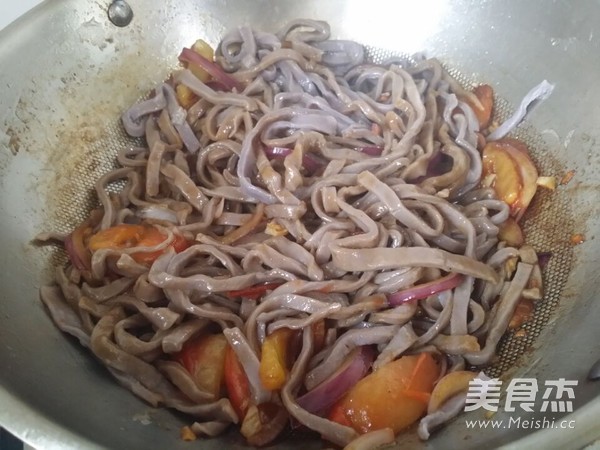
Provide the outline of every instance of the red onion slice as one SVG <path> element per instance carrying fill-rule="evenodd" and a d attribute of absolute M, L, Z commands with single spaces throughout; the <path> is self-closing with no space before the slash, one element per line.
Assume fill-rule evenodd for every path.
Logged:
<path fill-rule="evenodd" d="M 375 352 L 371 346 L 363 346 L 354 350 L 337 370 L 330 376 L 310 391 L 298 398 L 297 403 L 304 409 L 314 414 L 323 414 L 330 407 L 341 398 L 359 381 L 366 375 L 374 360 L 375 356 Z"/>
<path fill-rule="evenodd" d="M 313 154 L 309 153 L 303 154 L 303 165 L 307 170 L 311 174 L 316 172 L 323 167 L 325 163 L 320 159 Z"/>
<path fill-rule="evenodd" d="M 538 258 L 538 263 L 541 269 L 544 269 L 553 255 L 553 253 L 551 252 L 541 252 L 537 254 Z"/>
<path fill-rule="evenodd" d="M 212 76 L 215 80 L 219 82 L 230 90 L 236 89 L 238 93 L 243 91 L 243 85 L 224 71 L 218 64 L 205 58 L 189 48 L 184 48 L 179 57 L 180 61 L 198 65 Z"/>
<path fill-rule="evenodd" d="M 418 184 L 431 177 L 437 177 L 442 175 L 446 173 L 452 169 L 453 161 L 451 157 L 440 151 L 437 151 L 431 158 L 429 162 L 427 167 L 426 174 L 417 178 L 409 180 L 408 182 L 414 184 Z"/>
<path fill-rule="evenodd" d="M 292 149 L 284 147 L 265 147 L 264 151 L 265 151 L 266 156 L 270 159 L 275 158 L 280 158 L 287 157 L 292 151 Z"/>
<path fill-rule="evenodd" d="M 86 263 L 87 258 L 83 252 L 85 252 L 85 247 L 84 249 L 83 244 L 79 245 L 75 242 L 73 238 L 73 234 L 69 234 L 64 241 L 64 246 L 70 260 L 74 267 L 81 271 L 85 271 L 90 269 Z"/>
<path fill-rule="evenodd" d="M 426 298 L 431 295 L 457 287 L 463 280 L 464 275 L 457 273 L 452 273 L 437 280 L 422 284 L 388 295 L 388 303 L 392 306 L 398 306 L 409 301 L 413 301 Z"/>
<path fill-rule="evenodd" d="M 358 151 L 367 155 L 376 157 L 381 156 L 381 155 L 383 151 L 383 147 L 377 146 L 366 146 L 364 147 L 360 147 L 356 149 Z"/>
<path fill-rule="evenodd" d="M 208 87 L 209 87 L 215 91 L 218 91 L 225 92 L 230 90 L 225 84 L 220 81 L 216 80 L 211 80 L 205 83 Z"/>

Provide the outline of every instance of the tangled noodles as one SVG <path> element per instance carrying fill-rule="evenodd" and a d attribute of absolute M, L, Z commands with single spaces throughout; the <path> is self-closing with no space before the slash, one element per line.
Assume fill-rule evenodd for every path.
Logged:
<path fill-rule="evenodd" d="M 144 138 L 144 147 L 124 148 L 118 153 L 118 168 L 105 174 L 95 183 L 100 206 L 68 236 L 45 235 L 62 239 L 71 264 L 56 269 L 56 285 L 41 288 L 41 297 L 57 326 L 87 346 L 120 383 L 152 405 L 163 405 L 188 414 L 196 421 L 185 436 L 217 435 L 236 422 L 250 445 L 267 445 L 291 424 L 306 427 L 336 445 L 367 449 L 393 440 L 397 432 L 420 420 L 418 432 L 422 439 L 463 410 L 467 383 L 478 375 L 474 368 L 487 366 L 522 299 L 541 298 L 541 277 L 536 253 L 521 240 L 519 222 L 534 192 L 525 173 L 515 181 L 501 169 L 522 158 L 531 163 L 521 142 L 501 138 L 523 118 L 500 130 L 490 123 L 491 89 L 464 90 L 435 59 L 393 59 L 384 65 L 367 63 L 363 46 L 351 41 L 330 40 L 327 23 L 298 19 L 274 34 L 243 27 L 226 34 L 215 53 L 201 40 L 180 54 L 182 68 L 144 100 L 125 112 L 121 120 L 129 136 Z M 538 99 L 549 92 L 547 82 L 536 95 Z M 109 188 L 119 182 L 124 186 L 118 193 Z"/>

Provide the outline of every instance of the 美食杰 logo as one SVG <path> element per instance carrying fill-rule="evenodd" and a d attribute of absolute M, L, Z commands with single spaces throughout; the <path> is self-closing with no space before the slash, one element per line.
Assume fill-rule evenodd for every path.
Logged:
<path fill-rule="evenodd" d="M 522 414 L 518 417 L 511 417 L 508 421 L 500 420 L 466 420 L 467 428 L 526 428 L 530 429 L 551 428 L 575 428 L 574 420 L 561 420 L 557 421 L 555 417 L 545 417 L 549 413 L 569 413 L 573 411 L 574 389 L 578 384 L 578 380 L 569 380 L 562 378 L 551 380 L 547 380 L 541 385 L 536 378 L 514 378 L 507 385 L 503 396 L 502 388 L 503 382 L 496 378 L 489 378 L 482 373 L 479 376 L 470 381 L 465 404 L 465 411 L 486 410 L 488 414 L 497 412 L 501 406 L 505 412 L 513 412 L 546 413 L 543 417 L 524 418 Z M 536 400 L 540 399 L 541 395 L 541 405 L 536 409 Z"/>

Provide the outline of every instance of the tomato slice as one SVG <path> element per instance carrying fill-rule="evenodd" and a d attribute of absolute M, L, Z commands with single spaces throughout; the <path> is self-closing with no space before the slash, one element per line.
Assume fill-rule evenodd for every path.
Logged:
<path fill-rule="evenodd" d="M 332 408 L 329 415 L 330 419 L 342 424 L 350 424 L 357 432 L 362 433 L 385 428 L 392 428 L 395 433 L 409 426 L 420 418 L 426 411 L 427 407 L 434 384 L 439 374 L 439 368 L 431 353 L 422 353 L 418 355 L 404 356 L 383 366 L 360 381 Z"/>
<path fill-rule="evenodd" d="M 138 243 L 138 246 L 154 246 L 158 245 L 166 239 L 166 236 L 160 232 L 157 228 L 151 226 L 147 228 L 146 232 Z M 160 250 L 155 252 L 143 252 L 135 253 L 131 255 L 134 260 L 142 264 L 150 264 L 156 260 L 159 256 L 163 254 L 164 250 Z M 181 235 L 175 234 L 173 240 L 169 246 L 173 248 L 178 253 L 188 248 L 190 243 Z"/>
<path fill-rule="evenodd" d="M 482 177 L 485 179 L 490 175 L 494 175 L 495 177 L 491 185 L 494 189 L 499 199 L 507 203 L 512 209 L 517 202 L 521 193 L 523 186 L 522 178 L 517 165 L 513 158 L 497 142 L 492 142 L 487 144 L 482 153 L 483 171 Z"/>
<path fill-rule="evenodd" d="M 539 175 L 536 167 L 530 157 L 528 147 L 522 142 L 516 139 L 510 138 L 505 138 L 497 142 L 513 159 L 517 165 L 523 183 L 523 187 L 518 200 L 514 206 L 512 215 L 516 218 L 517 222 L 520 220 L 535 194 L 537 190 L 537 180 Z"/>
<path fill-rule="evenodd" d="M 227 389 L 228 397 L 239 419 L 241 424 L 248 410 L 250 402 L 250 394 L 249 383 L 245 372 L 232 348 L 228 346 L 226 351 L 224 364 L 225 384 Z"/>
<path fill-rule="evenodd" d="M 153 226 L 147 225 L 120 224 L 110 228 L 102 230 L 90 237 L 88 243 L 88 247 L 92 252 L 102 249 L 119 249 L 143 246 L 149 247 L 158 245 L 167 238 L 160 230 Z M 153 252 L 139 252 L 129 255 L 137 262 L 143 264 L 150 264 L 156 260 L 164 251 L 164 250 Z M 181 235 L 175 234 L 173 240 L 169 246 L 179 253 L 189 247 L 190 243 Z"/>
<path fill-rule="evenodd" d="M 266 283 L 268 284 L 257 285 L 242 289 L 229 291 L 227 293 L 228 296 L 232 298 L 241 297 L 250 299 L 257 300 L 264 295 L 267 291 L 272 290 L 280 286 L 282 283 Z"/>
<path fill-rule="evenodd" d="M 436 361 L 431 354 L 432 353 L 424 352 L 416 355 L 416 358 L 409 383 L 406 387 L 407 391 L 413 391 L 423 393 L 423 392 L 430 393 L 433 383 L 436 381 L 439 374 L 439 368 Z"/>
<path fill-rule="evenodd" d="M 180 352 L 174 356 L 174 359 L 184 366 L 187 371 L 191 374 L 197 386 L 203 391 L 211 394 L 214 400 L 219 398 L 224 379 L 224 371 L 226 351 L 228 346 L 225 336 L 221 334 L 214 335 L 205 335 L 194 338 L 186 342 Z"/>

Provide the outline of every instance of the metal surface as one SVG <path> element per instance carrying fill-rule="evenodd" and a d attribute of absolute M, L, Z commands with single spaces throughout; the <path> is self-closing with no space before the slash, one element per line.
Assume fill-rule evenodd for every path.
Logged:
<path fill-rule="evenodd" d="M 455 1 L 443 0 L 387 2 L 317 1 L 130 0 L 136 19 L 126 28 L 117 28 L 108 21 L 105 2 L 83 2 L 75 0 L 46 0 L 41 6 L 0 33 L 0 255 L 0 424 L 39 448 L 189 448 L 179 438 L 178 428 L 187 421 L 164 410 L 154 410 L 117 385 L 100 365 L 75 343 L 55 329 L 38 300 L 37 289 L 51 278 L 51 265 L 62 261 L 60 251 L 32 246 L 31 239 L 38 232 L 52 228 L 68 230 L 84 217 L 93 198 L 90 188 L 94 179 L 113 164 L 115 150 L 126 142 L 119 133 L 118 117 L 124 108 L 166 76 L 176 63 L 177 50 L 201 37 L 215 46 L 225 29 L 245 23 L 272 31 L 291 18 L 308 17 L 329 20 L 335 37 L 351 38 L 380 49 L 409 54 L 419 51 L 434 55 L 466 79 L 489 82 L 506 102 L 516 104 L 529 88 L 544 78 L 557 84 L 554 94 L 531 118 L 531 129 L 525 133 L 544 175 L 561 175 L 567 168 L 576 170 L 576 178 L 553 193 L 543 192 L 532 207 L 537 220 L 528 224 L 528 237 L 538 250 L 556 252 L 548 268 L 548 290 L 526 338 L 507 340 L 497 370 L 540 379 L 580 379 L 576 394 L 576 429 L 537 432 L 518 442 L 530 429 L 466 429 L 463 416 L 423 445 L 410 433 L 399 437 L 399 445 L 408 448 L 487 448 L 511 442 L 517 446 L 559 448 L 579 446 L 597 437 L 600 384 L 586 381 L 588 369 L 600 356 L 600 333 L 595 318 L 600 316 L 597 232 L 600 226 L 596 203 L 600 170 L 600 135 L 594 119 L 600 116 L 600 88 L 595 80 L 600 70 L 600 4 L 534 1 Z M 197 449 L 245 448 L 234 431 L 223 438 L 194 444 Z M 297 435 L 278 442 L 286 448 L 322 448 L 322 444 Z M 586 242 L 573 250 L 568 238 L 575 232 L 585 234 Z M 533 347 L 518 361 L 510 356 L 521 353 L 539 333 Z M 499 413 L 493 418 L 514 417 L 518 413 Z M 469 418 L 483 418 L 482 413 L 472 413 Z"/>
<path fill-rule="evenodd" d="M 122 0 L 114 0 L 110 5 L 107 12 L 109 20 L 115 25 L 120 27 L 124 27 L 130 24 L 133 19 L 133 12 L 131 8 L 128 3 Z"/>

